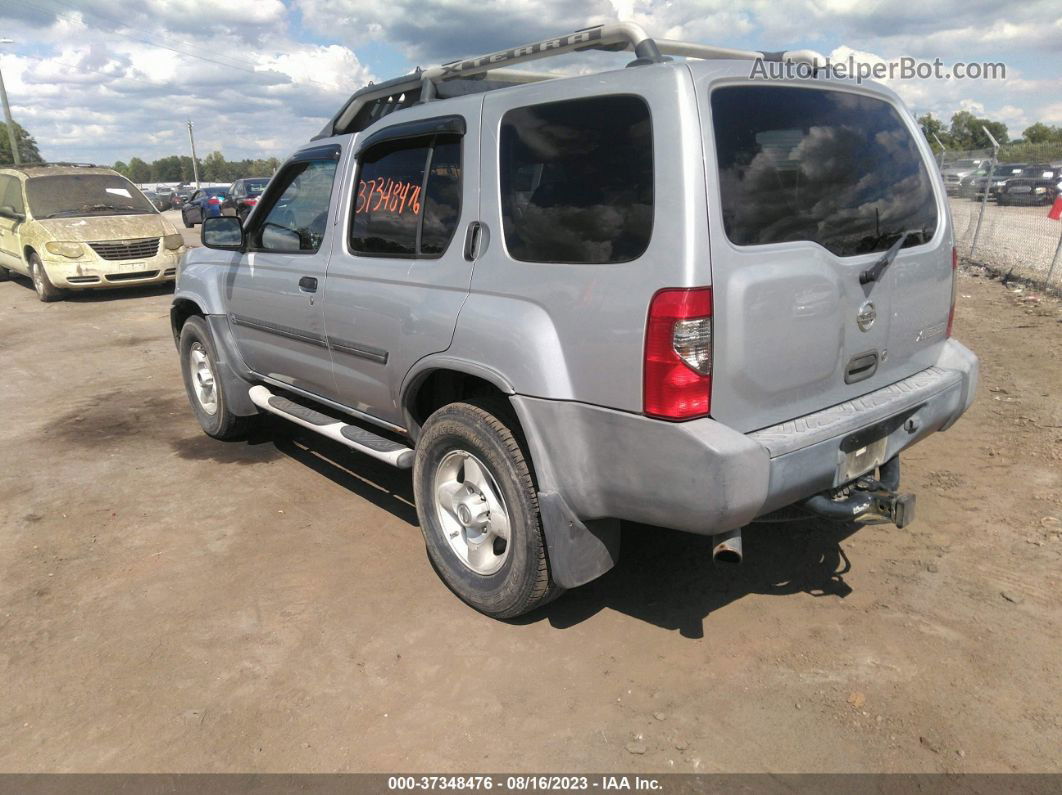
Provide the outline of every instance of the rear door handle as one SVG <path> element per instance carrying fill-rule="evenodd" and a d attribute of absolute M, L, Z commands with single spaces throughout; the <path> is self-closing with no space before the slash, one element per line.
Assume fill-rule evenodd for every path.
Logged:
<path fill-rule="evenodd" d="M 318 285 L 318 281 L 316 277 L 304 276 L 298 282 L 300 290 L 311 293 L 316 292 Z"/>
<path fill-rule="evenodd" d="M 482 224 L 477 221 L 472 221 L 467 228 L 464 249 L 464 258 L 468 261 L 474 261 L 478 253 L 477 250 L 481 234 Z"/>

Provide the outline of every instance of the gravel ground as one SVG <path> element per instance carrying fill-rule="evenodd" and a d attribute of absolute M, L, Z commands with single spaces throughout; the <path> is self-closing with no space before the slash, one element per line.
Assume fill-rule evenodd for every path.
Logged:
<path fill-rule="evenodd" d="M 905 531 L 880 523 L 833 524 L 817 520 L 756 526 L 745 533 L 746 564 L 737 570 L 712 567 L 707 538 L 633 525 L 624 528 L 623 559 L 614 572 L 518 622 L 494 622 L 464 607 L 439 581 L 426 560 L 407 475 L 273 421 L 246 443 L 220 443 L 202 435 L 187 405 L 167 324 L 168 292 L 138 290 L 79 296 L 59 304 L 41 305 L 26 282 L 0 283 L 0 394 L 9 420 L 0 427 L 0 730 L 1 771 L 883 771 L 1062 771 L 1062 678 L 1060 674 L 1062 461 L 1062 328 L 1058 303 L 964 273 L 956 334 L 983 357 L 983 378 L 976 406 L 951 430 L 926 441 L 904 456 L 904 487 L 918 494 L 919 519 Z"/>

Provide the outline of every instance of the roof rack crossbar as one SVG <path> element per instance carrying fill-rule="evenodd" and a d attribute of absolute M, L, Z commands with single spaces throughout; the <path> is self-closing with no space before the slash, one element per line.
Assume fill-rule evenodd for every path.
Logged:
<path fill-rule="evenodd" d="M 364 106 L 373 102 L 391 104 L 401 93 L 420 89 L 419 102 L 427 102 L 437 98 L 437 83 L 458 79 L 483 77 L 486 72 L 493 72 L 494 76 L 508 82 L 527 82 L 561 76 L 508 71 L 504 67 L 579 51 L 594 50 L 617 51 L 632 50 L 637 58 L 629 66 L 646 65 L 670 60 L 669 56 L 705 59 L 777 60 L 808 63 L 816 67 L 825 63 L 824 56 L 809 50 L 774 53 L 735 49 L 670 40 L 654 40 L 638 25 L 628 22 L 615 22 L 579 30 L 560 36 L 474 57 L 447 62 L 378 84 L 372 84 L 356 92 L 316 138 L 355 131 L 349 128 Z M 388 112 L 373 108 L 369 118 L 376 120 Z"/>

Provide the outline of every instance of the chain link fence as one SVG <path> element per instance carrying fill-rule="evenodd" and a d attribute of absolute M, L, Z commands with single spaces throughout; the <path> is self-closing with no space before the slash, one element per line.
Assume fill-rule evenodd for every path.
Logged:
<path fill-rule="evenodd" d="M 958 252 L 963 259 L 983 266 L 994 272 L 1018 277 L 1053 291 L 1062 290 L 1062 220 L 1057 219 L 1056 199 L 1062 195 L 1062 144 L 1018 144 L 1002 146 L 994 158 L 992 149 L 966 152 L 944 152 L 939 161 L 951 207 Z"/>

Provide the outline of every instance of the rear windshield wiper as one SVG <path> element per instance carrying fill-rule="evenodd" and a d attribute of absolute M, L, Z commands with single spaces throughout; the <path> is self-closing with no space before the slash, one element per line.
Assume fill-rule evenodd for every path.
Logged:
<path fill-rule="evenodd" d="M 859 280 L 860 284 L 863 285 L 877 281 L 885 270 L 893 261 L 907 239 L 911 232 L 903 232 L 897 240 L 874 265 L 860 273 Z"/>

